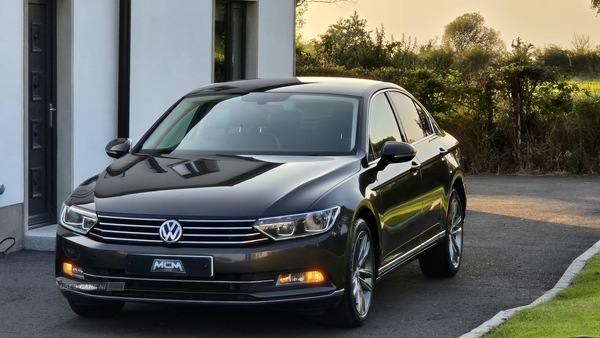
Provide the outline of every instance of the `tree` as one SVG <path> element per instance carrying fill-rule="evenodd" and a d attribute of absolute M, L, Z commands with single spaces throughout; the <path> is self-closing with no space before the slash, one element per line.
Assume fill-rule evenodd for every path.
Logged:
<path fill-rule="evenodd" d="M 582 34 L 575 34 L 571 43 L 572 48 L 569 53 L 570 55 L 570 60 L 571 75 L 579 77 L 586 77 L 593 78 L 597 76 L 600 71 L 599 63 L 600 57 L 600 47 L 593 42 L 590 37 Z"/>
<path fill-rule="evenodd" d="M 574 52 L 577 53 L 581 54 L 591 52 L 594 50 L 594 43 L 590 36 L 588 34 L 587 36 L 583 34 L 574 34 L 573 38 L 570 42 Z"/>
<path fill-rule="evenodd" d="M 535 58 L 543 63 L 546 67 L 553 67 L 559 69 L 566 74 L 570 74 L 572 69 L 571 52 L 557 45 L 552 44 L 545 46 L 545 48 L 536 52 Z"/>
<path fill-rule="evenodd" d="M 458 17 L 453 21 L 446 25 L 442 39 L 442 42 L 460 54 L 466 50 L 475 47 L 481 48 L 485 50 L 494 52 L 504 50 L 504 44 L 500 38 L 500 33 L 491 28 L 484 26 L 485 20 L 479 13 L 467 13 Z"/>
<path fill-rule="evenodd" d="M 308 9 L 308 3 L 304 3 L 303 5 L 298 5 L 296 8 L 295 25 L 296 41 L 297 45 L 299 42 L 303 40 L 303 29 L 306 23 L 306 18 L 305 20 L 304 15 Z"/>
<path fill-rule="evenodd" d="M 597 14 L 600 14 L 600 0 L 591 0 L 591 8 L 597 10 Z"/>
<path fill-rule="evenodd" d="M 359 18 L 357 12 L 355 12 L 349 19 L 340 19 L 334 24 L 330 25 L 326 32 L 319 36 L 320 41 L 314 41 L 316 53 L 322 58 L 323 63 L 333 65 L 338 65 L 343 66 L 349 69 L 357 67 L 369 67 L 369 60 L 372 56 L 373 48 L 373 42 L 370 35 L 370 31 L 366 31 L 366 20 Z"/>
<path fill-rule="evenodd" d="M 535 127 L 534 121 L 538 115 L 535 110 L 535 101 L 537 87 L 557 81 L 557 74 L 534 58 L 534 45 L 523 41 L 520 37 L 510 45 L 513 49 L 511 54 L 506 58 L 497 72 L 501 82 L 502 91 L 508 101 L 508 113 L 512 120 L 512 141 L 514 158 L 517 165 L 521 170 L 532 163 L 526 160 L 525 155 L 530 153 L 532 139 L 536 134 L 531 129 Z"/>

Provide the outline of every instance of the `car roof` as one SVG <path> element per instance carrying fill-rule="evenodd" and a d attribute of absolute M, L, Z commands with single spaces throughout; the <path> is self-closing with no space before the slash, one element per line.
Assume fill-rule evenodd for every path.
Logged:
<path fill-rule="evenodd" d="M 186 96 L 193 96 L 220 93 L 218 94 L 238 94 L 251 92 L 288 93 L 308 93 L 331 94 L 355 96 L 361 96 L 368 95 L 381 89 L 392 88 L 402 90 L 402 88 L 394 84 L 372 80 L 350 78 L 328 77 L 291 77 L 287 78 L 274 78 L 245 80 L 217 83 L 201 87 L 191 92 Z"/>

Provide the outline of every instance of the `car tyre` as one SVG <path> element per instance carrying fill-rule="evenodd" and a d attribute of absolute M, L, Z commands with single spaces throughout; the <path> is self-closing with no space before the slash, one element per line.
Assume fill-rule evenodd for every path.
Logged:
<path fill-rule="evenodd" d="M 366 221 L 362 219 L 358 219 L 354 224 L 348 257 L 345 292 L 338 306 L 332 309 L 326 310 L 322 320 L 323 324 L 344 327 L 358 327 L 364 324 L 370 309 L 373 293 L 373 288 L 375 280 L 375 253 L 371 233 Z"/>
<path fill-rule="evenodd" d="M 464 211 L 461 200 L 457 191 L 453 189 L 449 200 L 447 212 L 445 234 L 442 240 L 422 254 L 419 258 L 420 267 L 424 275 L 428 277 L 452 277 L 457 273 L 460 267 L 463 253 L 463 237 Z"/>
<path fill-rule="evenodd" d="M 77 302 L 72 300 L 68 300 L 69 305 L 73 311 L 80 316 L 85 317 L 113 317 L 117 315 L 123 307 L 125 303 L 123 302 L 93 302 L 95 301 Z"/>

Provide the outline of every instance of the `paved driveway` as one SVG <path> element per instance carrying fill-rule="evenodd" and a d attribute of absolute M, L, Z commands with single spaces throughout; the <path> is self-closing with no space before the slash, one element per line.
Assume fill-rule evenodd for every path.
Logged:
<path fill-rule="evenodd" d="M 501 310 L 528 304 L 553 287 L 573 260 L 600 239 L 600 178 L 592 178 L 478 176 L 468 176 L 468 209 L 465 230 L 465 254 L 461 271 L 454 279 L 428 279 L 423 277 L 415 263 L 390 275 L 376 286 L 372 312 L 366 325 L 358 329 L 346 330 L 319 326 L 311 317 L 291 312 L 277 312 L 266 309 L 217 308 L 189 306 L 127 304 L 119 317 L 108 319 L 84 319 L 73 314 L 55 286 L 53 279 L 53 253 L 22 251 L 0 260 L 0 337 L 29 336 L 77 337 L 84 336 L 112 337 L 121 336 L 145 337 L 152 336 L 239 337 L 372 337 L 457 337 L 472 330 Z"/>

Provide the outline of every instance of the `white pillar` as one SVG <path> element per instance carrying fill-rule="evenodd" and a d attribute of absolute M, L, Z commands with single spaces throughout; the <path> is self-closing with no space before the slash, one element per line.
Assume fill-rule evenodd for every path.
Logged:
<path fill-rule="evenodd" d="M 5 191 L 0 197 L 0 208 L 7 206 L 24 202 L 24 153 L 27 153 L 24 143 L 24 121 L 26 116 L 24 108 L 24 54 L 24 6 L 22 1 L 0 1 L 0 117 L 0 152 L 2 156 L 0 163 L 0 182 L 4 183 Z"/>
<path fill-rule="evenodd" d="M 118 61 L 118 0 L 89 1 L 85 0 L 72 0 L 72 43 L 71 47 L 72 59 L 71 67 L 72 75 L 71 97 L 72 107 L 72 150 L 73 186 L 77 186 L 84 180 L 100 172 L 113 161 L 104 153 L 104 146 L 116 136 L 117 111 Z"/>
<path fill-rule="evenodd" d="M 149 127 L 177 100 L 189 91 L 212 82 L 213 64 L 213 11 L 213 0 L 133 0 L 131 12 L 131 66 L 130 111 L 130 135 L 136 143 Z"/>
<path fill-rule="evenodd" d="M 259 0 L 258 5 L 258 70 L 257 74 L 259 78 L 277 77 L 295 76 L 295 38 L 294 34 L 295 26 L 295 0 Z"/>

